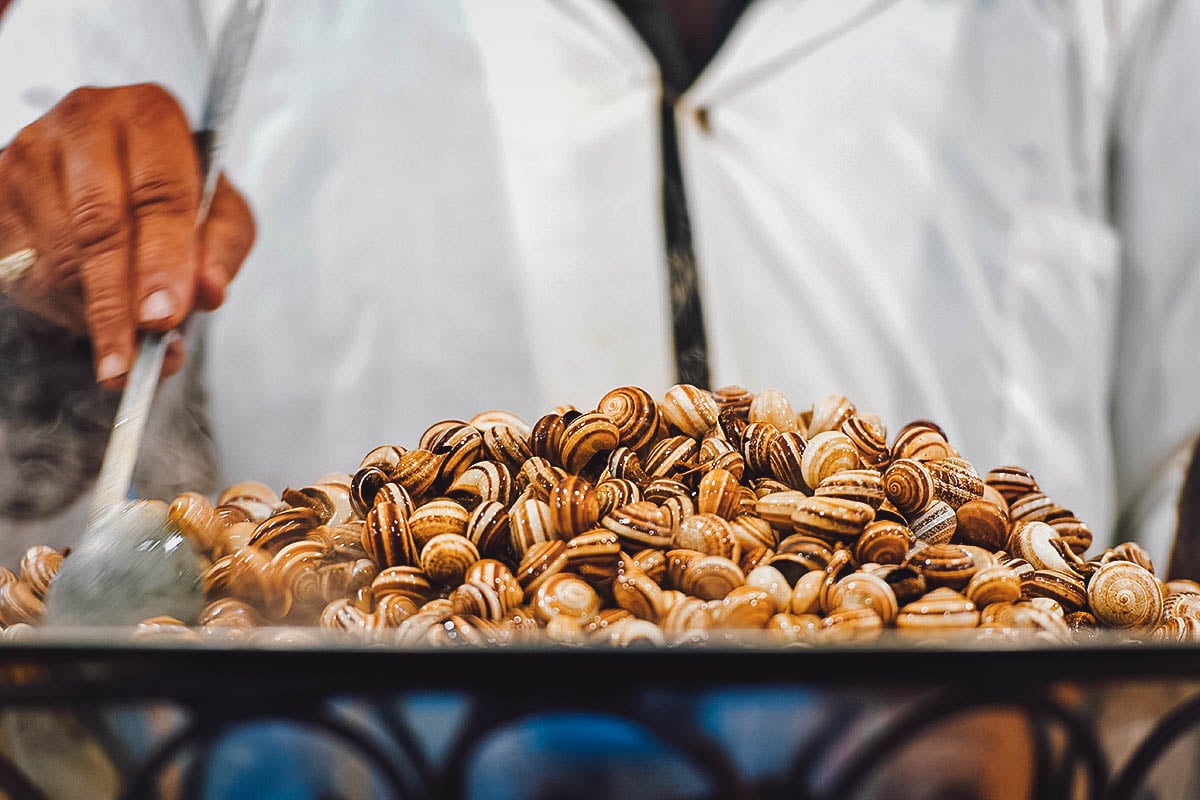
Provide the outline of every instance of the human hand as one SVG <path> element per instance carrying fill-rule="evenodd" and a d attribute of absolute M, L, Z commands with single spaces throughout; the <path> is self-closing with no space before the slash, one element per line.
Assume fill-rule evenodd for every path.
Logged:
<path fill-rule="evenodd" d="M 193 310 L 210 311 L 222 304 L 227 288 L 253 245 L 256 227 L 247 202 L 222 175 L 204 227 L 195 229 L 203 184 L 198 157 L 186 116 L 175 99 L 159 85 L 143 84 L 123 87 L 75 89 L 45 115 L 22 130 L 0 156 L 0 257 L 31 247 L 37 256 L 31 267 L 8 285 L 6 294 L 18 304 L 74 332 L 91 336 L 96 380 L 111 388 L 121 387 L 132 364 L 138 332 L 174 330 Z M 169 346 L 163 374 L 177 372 L 184 358 L 181 339 Z"/>

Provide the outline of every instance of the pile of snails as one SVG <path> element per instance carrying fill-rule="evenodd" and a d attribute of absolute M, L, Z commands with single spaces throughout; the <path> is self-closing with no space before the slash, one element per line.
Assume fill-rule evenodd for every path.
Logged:
<path fill-rule="evenodd" d="M 1072 512 L 1051 500 L 1027 469 L 1004 465 L 982 474 L 955 449 L 940 426 L 922 419 L 905 424 L 889 439 L 883 421 L 841 396 L 827 396 L 800 412 L 776 389 L 751 392 L 735 385 L 710 392 L 680 383 L 658 399 L 640 387 L 616 387 L 588 412 L 563 406 L 530 424 L 510 412 L 495 411 L 430 425 L 413 449 L 387 444 L 367 453 L 353 473 L 328 473 L 308 487 L 275 490 L 258 482 L 238 483 L 214 499 L 190 491 L 173 499 L 168 516 L 204 558 L 203 589 L 207 605 L 196 621 L 156 617 L 138 625 L 137 636 L 187 639 L 251 637 L 263 631 L 301 641 L 334 635 L 372 644 L 485 646 L 532 642 L 674 645 L 743 632 L 784 644 L 867 641 L 887 633 L 922 638 L 961 633 L 1004 641 L 1026 637 L 1065 644 L 1110 628 L 1157 640 L 1200 641 L 1200 582 L 1159 580 L 1144 549 L 1128 542 L 1087 559 L 1093 533 Z M 66 554 L 35 546 L 16 572 L 0 571 L 0 620 L 9 638 L 39 621 L 47 588 Z"/>

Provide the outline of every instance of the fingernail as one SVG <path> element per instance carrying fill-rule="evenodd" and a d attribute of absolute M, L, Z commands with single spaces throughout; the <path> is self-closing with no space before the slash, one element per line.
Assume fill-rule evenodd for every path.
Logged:
<path fill-rule="evenodd" d="M 167 347 L 183 340 L 183 336 L 178 329 L 172 329 L 165 334 L 163 338 L 164 343 Z"/>
<path fill-rule="evenodd" d="M 112 353 L 105 356 L 98 362 L 96 370 L 97 382 L 105 382 L 116 378 L 124 374 L 127 370 L 127 364 L 125 358 L 116 353 Z"/>
<path fill-rule="evenodd" d="M 139 311 L 140 321 L 144 323 L 161 321 L 172 315 L 173 305 L 171 294 L 166 289 L 161 289 L 154 292 L 143 301 Z"/>

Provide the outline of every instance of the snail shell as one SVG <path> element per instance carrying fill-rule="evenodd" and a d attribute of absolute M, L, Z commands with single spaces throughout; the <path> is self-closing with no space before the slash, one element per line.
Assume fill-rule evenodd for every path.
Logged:
<path fill-rule="evenodd" d="M 772 449 L 771 445 L 775 438 L 780 434 L 780 430 L 770 423 L 764 422 L 757 422 L 749 425 L 743 430 L 740 449 L 745 465 L 753 474 L 763 476 L 772 474 L 773 470 L 771 462 Z"/>
<path fill-rule="evenodd" d="M 474 544 L 462 534 L 444 533 L 430 538 L 420 551 L 420 562 L 424 571 L 435 583 L 450 584 L 461 583 L 469 567 L 480 559 L 480 555 Z"/>
<path fill-rule="evenodd" d="M 673 534 L 669 518 L 651 502 L 642 500 L 621 507 L 602 518 L 601 526 L 617 534 L 621 541 L 637 548 L 648 547 L 664 549 L 670 546 Z"/>
<path fill-rule="evenodd" d="M 718 425 L 701 439 L 697 455 L 697 462 L 709 468 L 713 467 L 712 462 L 721 457 L 731 453 L 740 453 L 739 449 L 727 440 Z"/>
<path fill-rule="evenodd" d="M 474 463 L 480 459 L 483 453 L 483 441 L 482 434 L 476 427 L 464 422 L 458 422 L 447 427 L 436 435 L 427 443 L 418 445 L 435 453 L 442 453 L 443 457 L 437 479 L 440 485 L 447 486 L 453 482 Z"/>
<path fill-rule="evenodd" d="M 429 501 L 418 507 L 408 518 L 408 525 L 417 548 L 421 549 L 434 537 L 445 534 L 453 534 L 465 536 L 470 514 L 461 504 L 448 498 L 438 498 Z"/>
<path fill-rule="evenodd" d="M 687 485 L 680 481 L 672 478 L 661 477 L 653 479 L 642 487 L 642 498 L 656 504 L 661 505 L 671 498 L 686 498 L 690 501 L 690 491 Z"/>
<path fill-rule="evenodd" d="M 416 504 L 408 490 L 400 484 L 393 481 L 389 481 L 379 488 L 375 495 L 374 504 L 387 503 L 394 503 L 398 508 L 398 512 L 407 519 L 416 511 Z"/>
<path fill-rule="evenodd" d="M 20 579 L 28 584 L 30 588 L 37 597 L 44 600 L 46 592 L 51 582 L 61 567 L 65 556 L 53 548 L 43 545 L 36 545 L 27 549 L 22 559 L 20 567 Z"/>
<path fill-rule="evenodd" d="M 569 539 L 595 527 L 599 519 L 599 502 L 592 486 L 587 480 L 570 474 L 556 483 L 550 494 L 549 504 L 551 524 L 558 538 Z"/>
<path fill-rule="evenodd" d="M 936 496 L 956 509 L 965 503 L 982 498 L 984 487 L 983 480 L 972 465 L 964 459 L 951 457 L 924 462 L 933 479 Z"/>
<path fill-rule="evenodd" d="M 507 466 L 501 462 L 491 461 L 481 461 L 470 466 L 450 484 L 447 490 L 448 497 L 471 509 L 481 502 L 488 501 L 498 502 L 506 506 L 512 502 L 515 494 L 515 482 Z"/>
<path fill-rule="evenodd" d="M 347 634 L 359 637 L 363 636 L 367 630 L 369 613 L 358 606 L 351 600 L 342 598 L 333 600 L 322 610 L 319 620 L 319 624 L 322 629 L 340 634 Z"/>
<path fill-rule="evenodd" d="M 808 440 L 798 431 L 779 432 L 768 443 L 768 461 L 771 469 L 770 473 L 777 480 L 793 489 L 804 489 L 808 487 L 803 466 L 803 458 L 808 446 Z"/>
<path fill-rule="evenodd" d="M 1041 492 L 1030 492 L 1009 502 L 1009 515 L 1014 524 L 1025 521 L 1046 521 L 1058 508 L 1057 504 L 1049 497 Z"/>
<path fill-rule="evenodd" d="M 674 535 L 672 543 L 674 547 L 694 550 L 710 555 L 719 555 L 736 562 L 740 560 L 741 550 L 733 534 L 731 525 L 724 519 L 714 514 L 696 514 L 682 521 Z"/>
<path fill-rule="evenodd" d="M 565 471 L 553 466 L 550 461 L 542 457 L 534 456 L 526 461 L 521 467 L 517 475 L 517 487 L 528 491 L 532 497 L 547 502 L 551 492 L 559 480 L 567 476 Z"/>
<path fill-rule="evenodd" d="M 869 468 L 881 469 L 890 461 L 891 455 L 886 439 L 886 430 L 880 421 L 865 415 L 855 414 L 845 420 L 839 429 L 852 441 L 859 452 L 863 465 Z"/>
<path fill-rule="evenodd" d="M 1056 602 L 1064 609 L 1080 610 L 1087 604 L 1088 596 L 1084 582 L 1076 575 L 1049 569 L 1036 570 L 1021 580 L 1022 595 L 1024 599 L 1038 599 L 1047 598 Z"/>
<path fill-rule="evenodd" d="M 892 589 L 897 598 L 898 603 L 902 605 L 915 601 L 925 594 L 927 589 L 923 575 L 909 565 L 899 565 L 885 564 L 870 567 L 870 571 L 884 579 Z M 864 571 L 869 568 L 864 564 Z"/>
<path fill-rule="evenodd" d="M 826 431 L 840 431 L 845 422 L 855 416 L 857 410 L 854 404 L 847 398 L 841 395 L 827 395 L 813 404 L 811 411 L 811 417 L 807 427 L 807 432 L 810 437 Z"/>
<path fill-rule="evenodd" d="M 581 625 L 599 612 L 601 601 L 593 587 L 579 577 L 564 573 L 559 573 L 546 580 L 535 592 L 533 606 L 536 618 L 544 624 L 548 624 L 552 619 L 563 617 L 573 620 Z"/>
<path fill-rule="evenodd" d="M 492 586 L 503 595 L 509 608 L 516 608 L 524 601 L 524 590 L 517 578 L 505 563 L 495 559 L 482 559 L 471 565 L 465 576 L 465 581 L 478 581 Z"/>
<path fill-rule="evenodd" d="M 516 504 L 510 512 L 508 524 L 511 545 L 513 552 L 520 555 L 525 553 L 535 544 L 556 540 L 550 507 L 546 502 L 533 498 L 529 498 Z"/>
<path fill-rule="evenodd" d="M 1088 599 L 1091 611 L 1103 625 L 1116 628 L 1143 628 L 1157 626 L 1162 618 L 1164 599 L 1161 584 L 1149 570 L 1132 562 L 1115 560 L 1103 565 L 1093 573 L 1088 584 Z"/>
<path fill-rule="evenodd" d="M 250 538 L 248 546 L 274 553 L 291 543 L 304 540 L 312 531 L 322 524 L 320 514 L 312 508 L 303 506 L 288 508 L 275 512 L 258 524 Z"/>
<path fill-rule="evenodd" d="M 748 416 L 749 423 L 768 423 L 781 432 L 798 430 L 798 418 L 787 396 L 780 390 L 769 388 L 755 394 L 749 407 Z"/>
<path fill-rule="evenodd" d="M 363 587 L 373 587 L 373 583 L 381 573 L 371 560 L 365 558 L 350 562 L 341 562 L 325 565 L 318 568 L 318 574 L 322 595 L 328 601 L 339 598 L 355 596 Z M 428 586 L 428 579 L 414 567 L 393 567 L 398 571 L 403 570 L 421 574 L 423 582 Z M 428 591 L 432 591 L 431 586 Z"/>
<path fill-rule="evenodd" d="M 714 514 L 726 519 L 732 519 L 737 513 L 741 502 L 740 484 L 737 478 L 730 472 L 724 469 L 716 468 L 709 471 L 702 477 L 697 489 L 697 501 L 698 511 L 703 514 Z"/>
<path fill-rule="evenodd" d="M 822 642 L 844 642 L 868 640 L 876 638 L 881 634 L 884 624 L 876 610 L 866 605 L 859 605 L 833 609 L 827 616 L 822 619 L 819 637 Z"/>
<path fill-rule="evenodd" d="M 184 492 L 173 498 L 168 511 L 168 521 L 204 553 L 209 553 L 221 526 L 215 516 L 214 505 L 208 497 L 196 492 Z"/>
<path fill-rule="evenodd" d="M 708 600 L 720 600 L 735 588 L 745 584 L 745 575 L 737 564 L 728 558 L 708 555 L 693 560 L 683 569 L 679 582 L 679 588 L 689 594 Z"/>
<path fill-rule="evenodd" d="M 935 497 L 935 485 L 933 477 L 926 465 L 913 459 L 898 458 L 893 460 L 882 476 L 883 486 L 887 499 L 899 511 L 906 516 L 918 514 L 929 506 Z"/>
<path fill-rule="evenodd" d="M 41 620 L 45 612 L 44 605 L 27 582 L 19 580 L 5 582 L 0 587 L 0 625 L 9 626 L 21 623 L 36 624 Z"/>
<path fill-rule="evenodd" d="M 783 645 L 795 644 L 812 642 L 816 637 L 821 627 L 821 618 L 812 614 L 798 615 L 786 612 L 782 612 L 774 615 L 768 622 L 766 628 L 771 640 Z"/>
<path fill-rule="evenodd" d="M 860 563 L 899 564 L 905 560 L 915 541 L 912 531 L 905 525 L 894 521 L 877 519 L 866 525 L 854 547 L 855 557 Z"/>
<path fill-rule="evenodd" d="M 419 561 L 419 552 L 402 509 L 398 504 L 385 502 L 376 504 L 368 514 L 362 536 L 362 546 L 369 559 L 380 567 L 417 565 Z"/>
<path fill-rule="evenodd" d="M 660 623 L 665 634 L 673 640 L 688 631 L 705 630 L 712 626 L 715 622 L 713 615 L 708 612 L 707 602 L 699 598 L 686 595 L 671 606 L 665 613 Z"/>
<path fill-rule="evenodd" d="M 643 571 L 654 581 L 661 584 L 666 574 L 666 566 L 667 556 L 663 551 L 649 548 L 639 551 L 630 558 L 623 555 L 624 561 L 632 564 Z M 622 567 L 619 559 L 618 570 Z"/>
<path fill-rule="evenodd" d="M 434 485 L 440 473 L 444 454 L 436 454 L 426 449 L 420 448 L 406 452 L 400 457 L 396 466 L 390 473 L 391 481 L 399 484 L 415 497 L 419 497 L 427 493 Z"/>
<path fill-rule="evenodd" d="M 404 620 L 418 612 L 418 605 L 409 598 L 397 594 L 393 594 L 382 598 L 378 598 L 374 609 L 368 622 L 368 629 L 394 629 L 399 627 Z"/>
<path fill-rule="evenodd" d="M 993 488 L 1010 504 L 1015 500 L 1026 494 L 1033 492 L 1040 492 L 1040 487 L 1030 472 L 1022 467 L 1014 466 L 1001 466 L 989 471 L 984 478 L 985 484 Z"/>
<path fill-rule="evenodd" d="M 606 463 L 605 478 L 625 479 L 639 486 L 649 481 L 650 478 L 643 467 L 641 459 L 635 451 L 627 447 L 618 447 L 609 454 Z"/>
<path fill-rule="evenodd" d="M 721 409 L 718 415 L 718 427 L 721 433 L 725 438 L 739 453 L 742 447 L 744 432 L 748 425 L 748 413 L 743 414 L 731 408 Z"/>
<path fill-rule="evenodd" d="M 260 627 L 265 624 L 264 619 L 254 607 L 240 600 L 233 598 L 222 598 L 208 604 L 201 612 L 198 621 L 199 625 L 205 627 L 216 627 L 249 628 Z"/>
<path fill-rule="evenodd" d="M 877 575 L 867 572 L 858 571 L 839 579 L 828 593 L 827 602 L 835 608 L 845 608 L 863 606 L 870 608 L 877 613 L 885 626 L 890 625 L 897 615 L 899 610 L 898 601 L 890 585 Z"/>
<path fill-rule="evenodd" d="M 501 621 L 505 619 L 510 609 L 507 596 L 493 585 L 481 580 L 467 580 L 452 591 L 448 598 L 453 605 L 455 615 L 471 615 L 495 621 Z"/>
<path fill-rule="evenodd" d="M 218 495 L 217 506 L 233 506 L 245 512 L 249 521 L 259 523 L 276 510 L 281 500 L 274 490 L 265 484 L 255 481 L 242 481 L 229 486 Z"/>
<path fill-rule="evenodd" d="M 617 606 L 629 612 L 637 618 L 657 622 L 663 614 L 663 589 L 644 571 L 628 562 L 624 569 L 619 569 L 611 588 L 613 599 Z"/>
<path fill-rule="evenodd" d="M 789 609 L 793 590 L 792 586 L 781 571 L 776 568 L 766 564 L 761 564 L 746 573 L 746 586 L 759 588 L 767 592 L 772 598 L 779 609 Z"/>
<path fill-rule="evenodd" d="M 944 433 L 940 427 L 927 420 L 916 420 L 905 425 L 898 431 L 891 448 L 894 457 L 900 459 L 911 459 L 924 462 L 958 456 L 957 452 L 950 446 Z"/>
<path fill-rule="evenodd" d="M 877 510 L 885 500 L 882 475 L 874 469 L 851 469 L 839 472 L 826 478 L 814 491 L 814 496 L 833 497 L 865 503 Z"/>
<path fill-rule="evenodd" d="M 509 516 L 505 507 L 497 501 L 482 501 L 471 513 L 468 519 L 464 535 L 474 544 L 482 556 L 495 556 L 507 551 L 510 540 Z"/>
<path fill-rule="evenodd" d="M 633 480 L 622 478 L 608 478 L 599 482 L 595 487 L 595 493 L 598 516 L 605 516 L 620 507 L 643 499 L 638 485 Z"/>
<path fill-rule="evenodd" d="M 132 635 L 133 641 L 140 641 L 148 639 L 196 642 L 200 641 L 199 635 L 187 626 L 183 621 L 171 616 L 163 615 L 149 618 L 138 623 Z"/>
<path fill-rule="evenodd" d="M 740 385 L 728 385 L 716 389 L 711 393 L 720 411 L 728 411 L 743 418 L 747 417 L 754 396 L 752 392 Z"/>
<path fill-rule="evenodd" d="M 561 444 L 561 462 L 568 472 L 578 474 L 594 458 L 601 454 L 610 452 L 617 447 L 620 441 L 620 433 L 616 425 L 604 414 L 597 412 L 582 414 L 567 425 L 563 432 Z"/>
<path fill-rule="evenodd" d="M 823 585 L 827 577 L 823 569 L 815 569 L 802 574 L 794 583 L 788 606 L 791 613 L 799 615 L 820 613 L 821 608 L 820 599 Z"/>
<path fill-rule="evenodd" d="M 918 546 L 924 546 L 948 542 L 953 537 L 956 530 L 957 522 L 955 510 L 942 500 L 935 500 L 911 520 L 910 525 Z"/>
<path fill-rule="evenodd" d="M 596 529 L 572 538 L 567 544 L 567 569 L 590 581 L 604 581 L 612 578 L 620 555 L 620 538 L 614 533 L 606 529 Z"/>
<path fill-rule="evenodd" d="M 603 396 L 597 407 L 598 412 L 608 417 L 617 426 L 620 444 L 633 450 L 639 450 L 649 444 L 655 436 L 659 425 L 659 408 L 652 394 L 639 387 L 623 386 L 612 390 Z"/>
<path fill-rule="evenodd" d="M 302 611 L 315 611 L 325 603 L 318 571 L 330 551 L 328 546 L 318 541 L 310 540 L 302 540 L 285 546 L 273 557 L 267 569 L 272 577 L 282 589 L 292 595 L 293 608 Z"/>
<path fill-rule="evenodd" d="M 541 417 L 533 424 L 529 437 L 529 448 L 533 457 L 542 459 L 552 464 L 561 464 L 561 446 L 566 424 L 561 414 L 556 412 L 551 412 Z"/>
<path fill-rule="evenodd" d="M 860 502 L 831 497 L 811 497 L 800 503 L 791 516 L 792 528 L 795 533 L 817 537 L 833 542 L 852 542 L 860 536 L 867 524 L 873 520 L 875 511 L 871 506 Z"/>
<path fill-rule="evenodd" d="M 330 525 L 338 525 L 350 520 L 354 513 L 350 495 L 350 483 L 327 482 L 296 489 L 286 488 L 281 496 L 283 502 L 295 507 L 307 507 L 316 512 L 321 524 Z"/>
<path fill-rule="evenodd" d="M 770 523 L 760 517 L 742 513 L 734 517 L 730 523 L 731 533 L 743 552 L 748 552 L 760 548 L 774 548 L 778 543 L 778 535 Z M 790 513 L 788 519 L 788 528 L 790 532 Z"/>
<path fill-rule="evenodd" d="M 360 517 L 365 517 L 375 502 L 376 497 L 382 487 L 390 481 L 390 473 L 380 466 L 365 466 L 355 472 L 351 479 L 350 500 L 355 513 Z"/>
<path fill-rule="evenodd" d="M 717 626 L 721 628 L 759 630 L 763 629 L 778 610 L 778 605 L 771 593 L 757 586 L 743 585 L 733 589 L 720 601 L 721 605 L 715 614 Z"/>
<path fill-rule="evenodd" d="M 505 426 L 517 433 L 522 437 L 528 437 L 532 427 L 519 416 L 509 411 L 503 410 L 491 410 L 478 413 L 467 422 L 483 433 L 501 426 Z"/>
<path fill-rule="evenodd" d="M 665 645 L 666 641 L 662 631 L 656 624 L 647 620 L 631 618 L 621 620 L 610 624 L 602 633 L 602 642 L 614 647 L 633 647 L 648 646 L 657 647 Z"/>
<path fill-rule="evenodd" d="M 1058 539 L 1052 527 L 1043 522 L 1034 520 L 1015 523 L 1007 544 L 1006 549 L 1012 556 L 1028 561 L 1035 569 L 1049 569 L 1064 572 L 1071 572 L 1070 566 L 1054 543 Z"/>
<path fill-rule="evenodd" d="M 690 384 L 677 384 L 668 389 L 661 404 L 661 412 L 669 423 L 686 435 L 695 438 L 701 437 L 717 425 L 719 409 L 710 393 Z"/>
<path fill-rule="evenodd" d="M 747 574 L 759 566 L 769 565 L 769 562 L 773 560 L 776 554 L 771 548 L 761 546 L 743 552 L 741 558 L 738 563 L 743 572 Z"/>
<path fill-rule="evenodd" d="M 556 540 L 536 543 L 527 550 L 521 559 L 516 576 L 527 596 L 531 596 L 544 581 L 551 576 L 563 571 L 567 563 L 567 543 Z"/>
<path fill-rule="evenodd" d="M 669 436 L 659 441 L 649 450 L 644 461 L 644 469 L 649 478 L 666 477 L 693 467 L 699 448 L 696 440 L 685 435 Z"/>
<path fill-rule="evenodd" d="M 910 564 L 924 576 L 927 586 L 932 589 L 941 586 L 948 586 L 956 590 L 963 590 L 977 571 L 977 564 L 971 553 L 960 545 L 949 543 L 941 543 L 922 548 L 910 558 Z"/>
<path fill-rule="evenodd" d="M 1006 512 L 1000 507 L 985 499 L 977 499 L 962 504 L 956 509 L 957 537 L 962 542 L 997 551 L 1005 546 L 1009 535 L 1009 519 Z"/>
<path fill-rule="evenodd" d="M 678 589 L 682 589 L 684 573 L 691 564 L 704 557 L 703 553 L 689 549 L 677 548 L 666 552 L 665 573 L 666 585 Z"/>
<path fill-rule="evenodd" d="M 1136 564 L 1152 574 L 1154 573 L 1154 567 L 1149 553 L 1140 545 L 1135 542 L 1123 542 L 1108 550 L 1101 556 L 1101 563 L 1105 564 L 1115 561 L 1125 561 Z"/>
<path fill-rule="evenodd" d="M 844 434 L 839 431 L 826 431 L 811 438 L 804 449 L 801 464 L 803 479 L 807 487 L 815 487 L 830 476 L 844 470 L 857 469 L 860 464 L 859 453 L 853 442 Z"/>
<path fill-rule="evenodd" d="M 483 429 L 483 443 L 484 449 L 492 460 L 504 464 L 509 467 L 510 471 L 518 469 L 533 455 L 528 443 L 529 433 L 505 424 L 499 424 L 492 427 Z"/>
<path fill-rule="evenodd" d="M 394 471 L 399 462 L 402 455 L 406 452 L 406 448 L 395 445 L 382 445 L 372 449 L 360 460 L 359 469 L 374 468 L 380 469 L 389 474 Z"/>
<path fill-rule="evenodd" d="M 1092 545 L 1094 538 L 1093 533 L 1087 525 L 1072 514 L 1068 514 L 1061 516 L 1055 516 L 1047 521 L 1055 531 L 1059 538 L 1066 542 L 1070 550 L 1077 555 L 1082 556 Z"/>
<path fill-rule="evenodd" d="M 1167 584 L 1167 592 L 1164 602 L 1164 617 L 1173 617 L 1180 618 L 1190 616 L 1200 616 L 1200 593 L 1191 591 L 1183 592 L 1174 592 L 1171 585 L 1178 582 L 1172 581 Z"/>
<path fill-rule="evenodd" d="M 800 491 L 788 490 L 763 495 L 759 497 L 756 503 L 755 512 L 759 518 L 764 520 L 777 530 L 788 533 L 792 531 L 792 515 L 805 506 L 811 497 Z"/>
<path fill-rule="evenodd" d="M 980 619 L 980 613 L 973 602 L 963 595 L 949 587 L 940 587 L 929 592 L 917 600 L 902 606 L 896 620 L 896 627 L 903 629 L 923 630 L 968 628 L 978 626 Z"/>
<path fill-rule="evenodd" d="M 985 608 L 993 603 L 1004 602 L 1011 603 L 1016 601 L 1021 597 L 1022 582 L 1017 573 L 1009 567 L 1001 565 L 995 565 L 978 570 L 972 577 L 965 590 L 966 597 L 976 604 L 976 608 Z"/>

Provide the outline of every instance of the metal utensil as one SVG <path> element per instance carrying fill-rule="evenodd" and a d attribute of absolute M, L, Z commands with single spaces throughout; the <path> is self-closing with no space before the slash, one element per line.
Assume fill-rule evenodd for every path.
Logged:
<path fill-rule="evenodd" d="M 123 392 L 94 492 L 87 528 L 82 538 L 53 581 L 47 597 L 47 623 L 54 624 L 122 625 L 135 623 L 152 614 L 167 614 L 187 621 L 199 614 L 201 599 L 197 558 L 188 541 L 169 524 L 163 504 L 127 501 L 143 435 L 160 376 L 167 344 L 166 334 L 153 332 L 143 335 Z M 197 230 L 206 220 L 218 182 L 225 131 L 235 107 L 264 10 L 264 0 L 238 0 L 230 10 L 220 34 L 209 79 L 202 122 L 206 136 L 199 149 L 204 184 L 197 220 Z"/>

